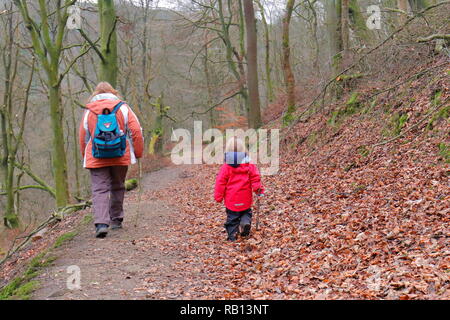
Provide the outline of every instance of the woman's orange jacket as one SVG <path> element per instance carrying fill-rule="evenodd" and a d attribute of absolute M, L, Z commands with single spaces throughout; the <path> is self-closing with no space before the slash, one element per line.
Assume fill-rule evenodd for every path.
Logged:
<path fill-rule="evenodd" d="M 136 158 L 141 158 L 144 150 L 144 141 L 140 124 L 137 117 L 128 105 L 124 104 L 119 109 L 116 114 L 117 119 L 120 129 L 127 133 L 127 147 L 124 156 L 118 158 L 104 159 L 94 158 L 92 154 L 92 138 L 94 134 L 97 122 L 97 115 L 102 113 L 105 108 L 112 112 L 115 106 L 122 101 L 113 94 L 100 94 L 94 97 L 89 104 L 86 105 L 87 109 L 83 116 L 79 131 L 79 142 L 82 156 L 84 157 L 84 168 L 98 168 L 110 166 L 127 166 L 136 163 Z"/>

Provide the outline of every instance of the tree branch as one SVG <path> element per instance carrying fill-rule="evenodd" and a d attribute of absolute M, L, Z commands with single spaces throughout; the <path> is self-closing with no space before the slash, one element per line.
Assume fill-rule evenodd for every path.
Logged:
<path fill-rule="evenodd" d="M 428 42 L 434 40 L 441 39 L 446 40 L 450 40 L 450 34 L 432 34 L 432 35 L 425 37 L 421 37 L 417 39 L 418 44 L 419 43 Z"/>
<path fill-rule="evenodd" d="M 82 29 L 77 29 L 80 33 L 83 38 L 88 42 L 95 51 L 99 57 L 102 61 L 103 63 L 105 62 L 105 58 L 101 52 L 97 47 L 96 44 L 100 39 L 99 39 L 94 43 L 86 34 Z"/>

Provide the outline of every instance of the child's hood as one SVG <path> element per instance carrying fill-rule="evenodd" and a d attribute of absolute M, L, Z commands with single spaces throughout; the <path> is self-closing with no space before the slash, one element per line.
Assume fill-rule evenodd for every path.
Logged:
<path fill-rule="evenodd" d="M 226 152 L 225 155 L 225 163 L 234 168 L 237 168 L 242 164 L 250 163 L 250 157 L 244 152 Z"/>

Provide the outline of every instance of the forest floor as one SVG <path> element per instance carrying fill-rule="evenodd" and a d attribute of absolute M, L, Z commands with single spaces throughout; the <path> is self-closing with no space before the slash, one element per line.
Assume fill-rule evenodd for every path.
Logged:
<path fill-rule="evenodd" d="M 412 67 L 408 75 L 394 79 L 392 89 L 386 90 L 384 85 L 366 86 L 357 92 L 347 92 L 342 101 L 316 113 L 311 113 L 297 125 L 282 131 L 279 172 L 275 175 L 262 177 L 267 192 L 259 209 L 260 230 L 253 229 L 249 238 L 232 243 L 226 241 L 224 207 L 213 200 L 214 181 L 219 167 L 215 165 L 170 166 L 146 175 L 142 183 L 143 191 L 139 211 L 138 190 L 127 193 L 125 203 L 126 219 L 123 230 L 111 231 L 106 239 L 95 239 L 89 210 L 68 216 L 29 248 L 11 258 L 0 270 L 0 281 L 13 279 L 27 261 L 72 230 L 77 230 L 77 236 L 54 249 L 56 260 L 42 269 L 36 279 L 40 284 L 31 299 L 445 299 L 450 299 L 450 156 L 449 123 L 450 80 L 447 62 L 438 59 L 432 63 Z M 66 290 L 67 266 L 77 265 L 81 272 L 81 290 Z M 272 122 L 266 128 L 281 128 L 280 123 Z"/>
<path fill-rule="evenodd" d="M 183 270 L 175 270 L 176 263 L 186 255 L 181 246 L 172 246 L 169 251 L 167 242 L 180 244 L 187 240 L 182 237 L 174 237 L 170 231 L 173 225 L 180 223 L 180 215 L 177 208 L 170 202 L 152 197 L 152 191 L 161 190 L 170 185 L 176 184 L 187 175 L 186 167 L 171 166 L 147 174 L 143 177 L 142 184 L 143 189 L 142 198 L 139 205 L 139 190 L 127 193 L 125 204 L 126 217 L 123 229 L 111 230 L 105 239 L 94 239 L 94 229 L 92 223 L 83 225 L 76 237 L 52 252 L 58 258 L 35 279 L 40 283 L 39 289 L 34 292 L 31 299 L 174 299 L 181 298 L 180 293 L 187 284 L 184 280 L 187 272 L 191 278 L 195 274 L 200 275 L 200 270 L 191 265 Z M 68 290 L 66 284 L 68 276 L 67 267 L 74 265 L 80 267 L 81 285 L 81 290 Z M 142 287 L 144 282 L 151 283 L 151 287 Z"/>

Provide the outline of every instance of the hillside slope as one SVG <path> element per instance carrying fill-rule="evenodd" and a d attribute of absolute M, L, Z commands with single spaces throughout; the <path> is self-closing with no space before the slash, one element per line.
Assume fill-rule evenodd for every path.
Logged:
<path fill-rule="evenodd" d="M 176 202 L 186 214 L 178 232 L 186 232 L 184 225 L 189 225 L 190 240 L 181 246 L 192 255 L 183 262 L 193 260 L 203 262 L 205 278 L 209 279 L 208 289 L 197 287 L 198 292 L 207 291 L 209 298 L 333 299 L 349 298 L 363 299 L 448 299 L 450 295 L 449 271 L 450 237 L 449 134 L 449 73 L 447 60 L 440 58 L 431 63 L 414 68 L 390 87 L 367 89 L 351 93 L 332 108 L 311 114 L 289 131 L 285 130 L 279 175 L 264 178 L 268 194 L 262 201 L 260 213 L 262 224 L 261 231 L 255 231 L 249 240 L 243 240 L 236 245 L 224 243 L 225 236 L 222 230 L 225 215 L 222 206 L 213 202 L 212 193 L 217 166 L 203 167 L 193 177 L 164 195 Z"/>
<path fill-rule="evenodd" d="M 278 175 L 262 177 L 268 192 L 258 213 L 261 221 L 261 230 L 253 230 L 249 239 L 241 239 L 235 243 L 227 243 L 223 226 L 225 215 L 223 206 L 213 201 L 213 189 L 218 166 L 203 165 L 169 169 L 170 183 L 157 184 L 164 180 L 159 172 L 144 192 L 140 227 L 136 230 L 133 226 L 138 197 L 136 191 L 127 195 L 126 203 L 130 212 L 123 230 L 103 240 L 92 239 L 92 227 L 84 212 L 50 228 L 47 234 L 2 266 L 1 277 L 9 280 L 22 269 L 28 259 L 47 249 L 55 238 L 75 229 L 78 235 L 57 249 L 57 260 L 39 269 L 39 290 L 31 297 L 54 299 L 136 298 L 141 299 L 226 299 L 235 298 L 258 299 L 450 299 L 449 266 L 450 245 L 449 210 L 449 73 L 447 59 L 437 58 L 432 62 L 413 68 L 396 82 L 378 87 L 366 84 L 346 93 L 341 102 L 313 110 L 298 110 L 303 116 L 295 127 L 282 129 L 281 167 Z M 81 263 L 86 276 L 80 292 L 65 291 L 65 265 Z M 110 296 L 100 289 L 102 282 L 115 293 Z M 115 276 L 98 271 L 116 269 Z M 95 250 L 95 241 L 101 241 L 102 250 Z M 280 127 L 276 120 L 269 127 Z"/>

